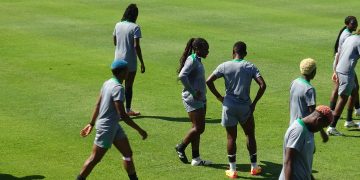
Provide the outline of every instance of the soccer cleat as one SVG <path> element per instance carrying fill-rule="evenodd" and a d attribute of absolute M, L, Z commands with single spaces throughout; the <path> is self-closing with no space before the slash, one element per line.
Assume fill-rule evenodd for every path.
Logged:
<path fill-rule="evenodd" d="M 251 168 L 250 174 L 253 175 L 258 175 L 262 172 L 262 168 L 259 166 L 258 166 L 254 168 Z"/>
<path fill-rule="evenodd" d="M 175 148 L 176 151 L 180 160 L 184 163 L 188 163 L 188 159 L 187 158 L 184 150 L 180 150 L 179 145 L 178 143 Z"/>
<path fill-rule="evenodd" d="M 195 158 L 197 159 L 192 159 L 191 165 L 194 166 L 203 166 L 212 164 L 212 162 L 207 160 L 203 160 L 199 158 Z"/>
<path fill-rule="evenodd" d="M 356 116 L 360 116 L 360 107 L 359 109 L 355 109 L 354 112 L 355 117 Z"/>
<path fill-rule="evenodd" d="M 344 127 L 349 128 L 357 128 L 360 126 L 353 121 L 345 121 L 344 126 Z"/>
<path fill-rule="evenodd" d="M 127 112 L 127 115 L 130 116 L 139 116 L 140 114 L 140 112 L 136 112 L 132 110 L 131 110 Z"/>
<path fill-rule="evenodd" d="M 337 128 L 329 127 L 328 126 L 327 133 L 329 136 L 342 136 L 344 135 L 340 132 L 335 129 Z"/>
<path fill-rule="evenodd" d="M 235 179 L 239 176 L 238 175 L 237 171 L 227 170 L 225 172 L 226 176 L 230 177 L 229 178 Z"/>

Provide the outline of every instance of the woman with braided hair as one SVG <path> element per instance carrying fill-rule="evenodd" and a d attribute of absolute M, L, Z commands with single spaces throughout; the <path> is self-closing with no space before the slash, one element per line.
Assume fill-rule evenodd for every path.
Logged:
<path fill-rule="evenodd" d="M 338 78 L 336 74 L 336 67 L 338 63 L 339 59 L 339 55 L 341 51 L 342 47 L 343 44 L 348 37 L 351 36 L 353 31 L 356 31 L 358 24 L 356 17 L 352 16 L 347 16 L 344 21 L 345 25 L 340 31 L 337 38 L 334 48 L 334 53 L 335 57 L 333 65 L 333 69 L 334 73 L 333 74 L 332 79 L 334 83 L 334 87 L 330 98 L 330 107 L 334 112 L 338 98 L 338 93 L 339 85 Z M 358 116 L 360 115 L 360 110 L 359 99 L 354 97 L 350 96 L 348 106 L 346 121 L 344 126 L 348 128 L 353 127 L 357 127 L 357 126 L 352 120 L 352 116 L 353 110 L 355 107 L 355 112 L 354 114 Z M 343 134 L 339 132 L 338 132 L 334 125 L 328 131 L 329 135 L 333 135 L 338 136 Z M 355 82 L 358 87 L 358 82 L 356 74 L 355 75 Z"/>
<path fill-rule="evenodd" d="M 145 66 L 143 60 L 142 53 L 140 45 L 140 38 L 142 37 L 140 27 L 136 23 L 138 15 L 138 9 L 136 4 L 130 4 L 126 9 L 120 22 L 116 23 L 113 35 L 113 39 L 115 47 L 115 56 L 114 60 L 120 60 L 118 59 L 125 60 L 128 64 L 128 75 L 125 81 L 126 112 L 130 116 L 136 116 L 140 115 L 140 112 L 136 112 L 131 109 L 131 105 L 133 93 L 133 84 L 135 79 L 137 68 L 137 59 L 139 59 L 141 66 L 141 73 L 145 73 Z"/>
<path fill-rule="evenodd" d="M 178 69 L 178 77 L 184 87 L 182 93 L 182 97 L 183 103 L 190 119 L 192 123 L 192 127 L 188 133 L 185 136 L 181 143 L 177 144 L 175 148 L 180 160 L 184 163 L 189 163 L 185 153 L 186 146 L 191 143 L 192 147 L 192 160 L 191 165 L 195 166 L 206 165 L 212 164 L 211 162 L 200 158 L 199 148 L 200 142 L 200 135 L 204 132 L 205 128 L 206 102 L 206 96 L 205 73 L 204 67 L 202 63 L 202 58 L 206 58 L 209 52 L 209 46 L 206 40 L 202 38 L 191 38 L 188 42 L 181 58 L 180 59 L 180 65 Z"/>

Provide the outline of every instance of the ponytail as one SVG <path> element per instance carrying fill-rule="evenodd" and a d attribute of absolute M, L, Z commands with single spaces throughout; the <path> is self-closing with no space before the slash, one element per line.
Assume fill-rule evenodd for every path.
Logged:
<path fill-rule="evenodd" d="M 180 72 L 183 67 L 188 56 L 192 54 L 193 48 L 192 43 L 194 42 L 195 38 L 191 38 L 187 43 L 187 44 L 183 53 L 179 61 L 180 64 L 178 69 L 177 72 L 177 73 L 181 73 Z"/>
<path fill-rule="evenodd" d="M 336 54 L 338 52 L 339 40 L 342 33 L 346 28 L 348 26 L 344 26 L 340 31 L 337 38 L 334 48 L 334 54 Z"/>
<path fill-rule="evenodd" d="M 123 16 L 121 20 L 122 21 L 127 21 L 135 23 L 137 19 L 138 15 L 138 9 L 136 5 L 137 4 L 132 4 L 128 5 L 128 6 L 124 12 Z"/>
<path fill-rule="evenodd" d="M 191 38 L 187 43 L 186 47 L 179 61 L 180 63 L 180 65 L 177 71 L 179 74 L 182 69 L 188 56 L 190 56 L 193 52 L 202 48 L 208 48 L 209 46 L 206 40 L 202 38 Z"/>
<path fill-rule="evenodd" d="M 345 26 L 341 29 L 338 35 L 334 48 L 334 54 L 336 54 L 338 52 L 339 40 L 342 33 L 348 26 L 350 24 L 356 23 L 357 25 L 357 20 L 355 16 L 347 16 L 344 21 Z M 349 30 L 352 31 L 354 30 Z"/>

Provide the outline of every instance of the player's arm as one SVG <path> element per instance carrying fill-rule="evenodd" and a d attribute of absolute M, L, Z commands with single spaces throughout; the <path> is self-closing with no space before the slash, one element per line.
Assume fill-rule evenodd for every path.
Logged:
<path fill-rule="evenodd" d="M 288 148 L 287 146 L 285 154 L 284 166 L 285 180 L 291 180 L 292 175 L 294 170 L 293 168 L 293 164 L 296 152 L 296 150 L 292 148 Z"/>
<path fill-rule="evenodd" d="M 339 50 L 335 57 L 335 65 L 333 71 L 336 72 L 336 68 L 339 60 L 339 55 L 340 57 L 341 50 Z"/>
<path fill-rule="evenodd" d="M 125 111 L 124 105 L 122 101 L 114 101 L 116 109 L 121 118 L 123 119 L 125 123 L 134 129 L 138 131 L 141 136 L 142 136 L 143 140 L 147 138 L 147 133 L 130 118 Z"/>
<path fill-rule="evenodd" d="M 218 101 L 219 100 L 221 102 L 223 102 L 224 98 L 218 91 L 215 86 L 214 83 L 215 80 L 218 79 L 216 75 L 212 74 L 213 75 L 210 75 L 206 81 L 206 83 L 210 91 L 214 94 Z"/>
<path fill-rule="evenodd" d="M 194 67 L 194 65 L 193 61 L 190 61 L 186 60 L 185 63 L 178 76 L 179 80 L 180 80 L 184 87 L 184 90 L 188 91 L 194 98 L 194 99 L 198 99 L 198 96 L 199 98 L 201 94 L 195 91 L 195 89 L 193 89 L 191 85 L 188 77 L 192 71 Z"/>
<path fill-rule="evenodd" d="M 325 143 L 329 140 L 329 136 L 327 134 L 324 130 L 325 129 L 321 129 L 320 132 L 321 137 L 323 142 Z"/>
<path fill-rule="evenodd" d="M 333 71 L 332 79 L 335 83 L 337 80 L 336 68 L 338 63 L 341 50 L 339 50 L 335 57 L 335 63 Z"/>
<path fill-rule="evenodd" d="M 260 77 L 255 78 L 256 83 L 259 85 L 259 88 L 257 93 L 251 106 L 253 112 L 255 109 L 255 107 L 257 103 L 263 95 L 266 89 L 266 84 L 263 78 L 261 77 L 263 76 L 258 76 Z"/>
<path fill-rule="evenodd" d="M 329 139 L 329 138 L 325 131 L 323 130 L 325 129 L 321 129 L 320 132 L 321 137 L 323 142 L 326 143 Z M 316 105 L 311 105 L 313 106 L 308 106 L 308 109 L 310 113 L 314 112 L 316 107 Z"/>
<path fill-rule="evenodd" d="M 140 43 L 140 38 L 135 38 L 134 45 L 135 51 L 136 49 L 137 56 L 141 64 L 141 73 L 144 73 L 145 71 L 145 66 L 143 60 L 141 48 Z"/>
<path fill-rule="evenodd" d="M 96 121 L 99 114 L 100 105 L 102 97 L 101 94 L 98 98 L 94 111 L 92 117 L 91 121 L 80 131 L 80 135 L 83 137 L 85 137 L 90 134 Z"/>

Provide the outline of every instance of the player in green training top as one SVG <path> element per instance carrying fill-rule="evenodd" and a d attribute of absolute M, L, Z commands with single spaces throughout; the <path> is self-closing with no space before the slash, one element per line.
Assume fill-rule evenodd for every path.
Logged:
<path fill-rule="evenodd" d="M 296 119 L 289 127 L 286 132 L 284 137 L 283 150 L 283 165 L 279 180 L 311 180 L 313 179 L 312 175 L 313 153 L 315 149 L 314 138 L 314 133 L 315 133 L 329 125 L 333 121 L 333 116 L 330 108 L 326 106 L 321 105 L 316 107 L 314 111 L 309 115 L 305 117 Z"/>
<path fill-rule="evenodd" d="M 335 45 L 334 49 L 335 59 L 333 64 L 333 68 L 334 72 L 332 77 L 333 83 L 334 81 L 334 86 L 330 99 L 330 107 L 334 112 L 336 105 L 336 104 L 338 97 L 338 93 L 339 83 L 337 79 L 336 71 L 336 67 L 338 63 L 339 57 L 339 55 L 341 51 L 342 46 L 346 39 L 351 36 L 353 31 L 356 31 L 358 24 L 356 17 L 352 16 L 347 16 L 344 21 L 345 25 L 340 31 L 337 39 Z M 357 116 L 359 116 L 360 114 L 360 109 L 359 98 L 356 99 L 352 96 L 350 96 L 349 100 L 347 113 L 345 127 L 349 128 L 352 127 L 357 127 L 357 124 L 352 121 L 352 113 L 355 107 L 355 112 L 353 113 Z M 338 129 L 335 128 L 331 128 L 331 130 L 327 132 L 332 135 L 340 135 L 342 134 L 336 130 Z M 357 76 L 355 73 L 355 81 L 357 89 L 359 88 Z"/>
<path fill-rule="evenodd" d="M 314 87 L 309 82 L 315 77 L 316 73 L 316 61 L 310 58 L 306 58 L 308 59 L 303 59 L 300 63 L 300 72 L 302 76 L 292 81 L 290 89 L 290 104 L 289 102 L 290 110 L 290 125 L 298 118 L 302 118 L 307 116 L 312 113 L 315 109 L 316 105 L 316 92 Z M 319 130 L 324 143 L 328 141 L 328 137 L 324 130 Z"/>
<path fill-rule="evenodd" d="M 177 144 L 175 148 L 179 158 L 183 163 L 189 163 L 185 153 L 186 146 L 191 143 L 192 147 L 192 158 L 191 165 L 195 166 L 211 164 L 211 161 L 204 160 L 200 158 L 199 148 L 200 144 L 200 135 L 204 132 L 205 128 L 206 104 L 206 95 L 205 72 L 204 67 L 202 63 L 202 59 L 206 58 L 209 52 L 209 45 L 205 39 L 201 38 L 191 38 L 188 42 L 181 58 L 180 59 L 180 66 L 178 70 L 178 77 L 184 87 L 182 93 L 182 98 L 184 106 L 192 123 L 192 127 L 188 133 L 186 134 L 181 143 Z"/>
<path fill-rule="evenodd" d="M 246 43 L 239 41 L 234 44 L 233 49 L 233 60 L 225 62 L 219 65 L 209 77 L 206 82 L 209 89 L 222 104 L 223 105 L 222 112 L 222 120 L 221 124 L 226 128 L 227 136 L 227 150 L 230 168 L 230 169 L 226 171 L 226 175 L 231 178 L 237 178 L 236 163 L 236 149 L 237 129 L 237 125 L 240 124 L 247 138 L 247 147 L 249 152 L 251 165 L 251 175 L 257 175 L 261 173 L 261 168 L 257 164 L 257 148 L 255 136 L 255 126 L 253 113 L 257 103 L 264 93 L 266 88 L 266 84 L 259 71 L 255 65 L 243 59 L 247 56 Z M 224 77 L 226 91 L 224 97 L 219 93 L 215 87 L 214 82 L 216 79 Z M 259 89 L 255 97 L 254 101 L 251 101 L 250 96 L 250 86 L 253 78 L 259 86 Z"/>
<path fill-rule="evenodd" d="M 139 132 L 143 139 L 147 139 L 147 133 L 132 120 L 128 116 L 125 111 L 124 104 L 125 97 L 124 92 L 124 88 L 122 84 L 127 75 L 127 62 L 123 60 L 116 60 L 111 64 L 111 69 L 114 77 L 106 81 L 103 85 L 92 118 L 91 122 L 82 129 L 80 133 L 81 136 L 85 137 L 90 134 L 96 122 L 96 135 L 91 155 L 85 162 L 80 173 L 77 178 L 77 180 L 85 180 L 97 163 L 99 163 L 112 144 L 116 147 L 123 156 L 123 162 L 125 169 L 127 172 L 130 180 L 136 180 L 138 179 L 136 174 L 132 156 L 132 151 L 127 137 L 121 126 L 119 124 L 119 120 L 122 119 L 125 123 Z"/>
<path fill-rule="evenodd" d="M 327 131 L 329 135 L 341 136 L 343 134 L 337 131 L 336 128 L 337 121 L 338 121 L 350 95 L 355 99 L 357 99 L 359 95 L 358 92 L 358 84 L 356 84 L 356 77 L 355 68 L 358 61 L 360 57 L 360 29 L 356 34 L 351 36 L 347 38 L 343 44 L 339 54 L 339 59 L 336 67 L 336 71 L 337 79 L 339 83 L 339 88 L 338 93 L 339 97 L 340 97 L 333 113 L 334 117 L 334 121 L 330 125 Z M 355 127 L 359 126 L 351 120 L 352 121 L 346 121 L 344 126 Z M 354 107 L 349 107 L 350 110 Z"/>
<path fill-rule="evenodd" d="M 133 85 L 135 78 L 137 70 L 137 59 L 139 59 L 141 66 L 141 73 L 145 73 L 145 66 L 143 60 L 141 48 L 140 43 L 140 39 L 142 36 L 140 26 L 136 24 L 136 22 L 138 15 L 138 9 L 136 4 L 130 4 L 126 9 L 120 22 L 116 24 L 114 29 L 113 36 L 115 48 L 115 60 L 122 59 L 128 62 L 128 75 L 125 81 L 126 112 L 130 116 L 136 116 L 140 115 L 140 112 L 136 112 L 131 109 L 131 105 L 133 93 Z"/>

